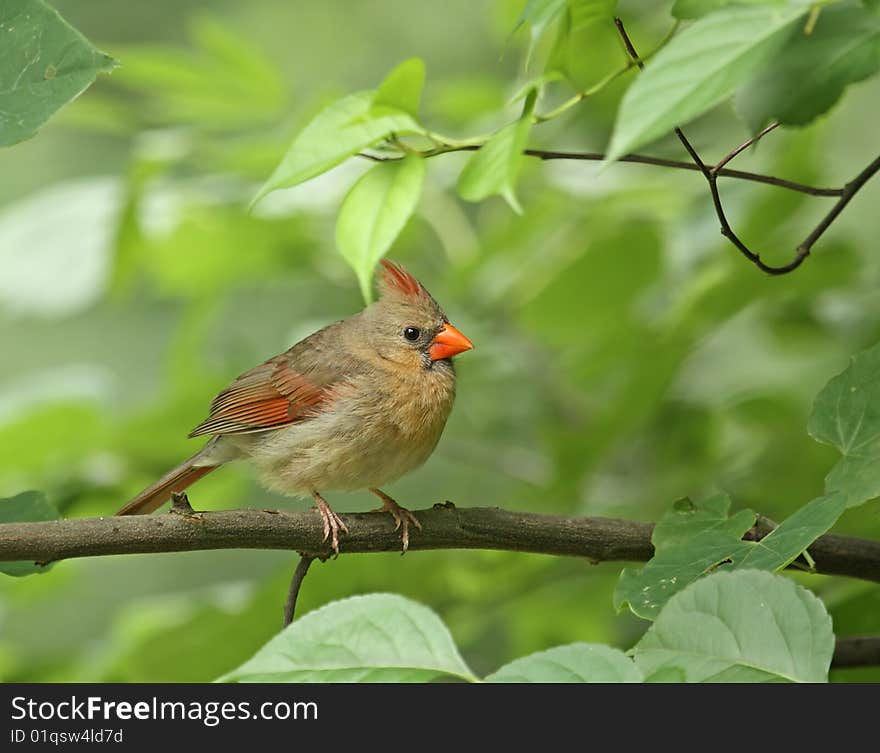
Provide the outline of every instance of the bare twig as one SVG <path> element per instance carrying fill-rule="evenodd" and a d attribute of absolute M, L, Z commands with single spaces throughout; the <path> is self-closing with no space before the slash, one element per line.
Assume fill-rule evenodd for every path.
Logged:
<path fill-rule="evenodd" d="M 759 141 L 765 135 L 779 126 L 778 122 L 774 121 L 759 132 L 748 139 L 730 152 L 711 168 L 712 175 L 718 174 L 722 168 L 743 151 Z"/>
<path fill-rule="evenodd" d="M 292 577 L 287 599 L 284 607 L 283 620 L 283 628 L 292 623 L 294 617 L 296 604 L 302 583 L 308 572 L 310 566 L 315 557 L 311 555 L 301 554 L 300 559 Z"/>
<path fill-rule="evenodd" d="M 752 172 L 722 168 L 717 173 L 719 177 L 725 177 L 770 185 L 817 197 L 838 197 L 843 195 L 845 188 L 816 187 L 772 176 Z M 523 154 L 544 160 L 605 161 L 606 155 L 600 152 L 575 152 L 535 149 L 524 149 Z M 619 162 L 642 164 L 691 171 L 701 171 L 695 163 L 637 154 L 628 154 L 619 158 Z M 465 145 L 444 147 L 425 152 L 422 156 L 427 158 L 452 153 L 466 151 L 478 151 L 482 145 Z M 378 155 L 364 152 L 357 156 L 376 162 L 396 161 L 404 158 L 400 156 Z"/>
<path fill-rule="evenodd" d="M 840 191 L 838 201 L 801 244 L 797 246 L 793 258 L 787 263 L 779 266 L 767 264 L 758 253 L 752 251 L 738 236 L 731 227 L 724 210 L 717 184 L 718 175 L 724 171 L 715 169 L 721 167 L 759 138 L 774 128 L 776 124 L 772 124 L 754 138 L 731 152 L 713 168 L 707 167 L 680 128 L 674 128 L 675 133 L 708 183 L 716 214 L 721 226 L 721 233 L 750 261 L 762 271 L 771 275 L 780 275 L 789 273 L 797 269 L 810 254 L 813 246 L 824 233 L 857 192 L 880 170 L 880 156 L 872 162 Z M 620 18 L 615 18 L 614 22 L 625 47 L 636 65 L 641 69 L 643 65 L 630 39 Z"/>

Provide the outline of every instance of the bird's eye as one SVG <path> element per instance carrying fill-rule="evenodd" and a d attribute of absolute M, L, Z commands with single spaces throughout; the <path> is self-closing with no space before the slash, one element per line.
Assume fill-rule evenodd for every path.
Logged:
<path fill-rule="evenodd" d="M 403 333 L 405 338 L 410 341 L 415 341 L 419 338 L 421 333 L 419 329 L 415 327 L 409 326 L 404 329 Z"/>

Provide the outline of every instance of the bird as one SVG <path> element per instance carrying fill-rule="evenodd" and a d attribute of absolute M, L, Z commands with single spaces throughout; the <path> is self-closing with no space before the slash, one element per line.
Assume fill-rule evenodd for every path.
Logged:
<path fill-rule="evenodd" d="M 189 433 L 189 437 L 211 436 L 207 444 L 126 503 L 116 515 L 147 514 L 222 465 L 243 459 L 255 466 L 260 482 L 270 490 L 289 496 L 312 497 L 322 522 L 323 542 L 329 539 L 334 555 L 339 555 L 339 537 L 349 529 L 324 498 L 321 492 L 367 489 L 382 501 L 381 511 L 390 513 L 400 534 L 403 553 L 408 549 L 410 525 L 422 529 L 417 517 L 380 489 L 423 464 L 434 451 L 452 409 L 457 388 L 452 357 L 474 348 L 470 340 L 452 325 L 436 300 L 404 267 L 383 258 L 377 272 L 378 299 L 359 312 L 319 330 L 239 376 L 212 400 L 207 418 Z"/>

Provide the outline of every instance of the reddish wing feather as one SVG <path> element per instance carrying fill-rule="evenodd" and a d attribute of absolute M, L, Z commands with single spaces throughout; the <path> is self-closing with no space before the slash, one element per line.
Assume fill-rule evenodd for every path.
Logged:
<path fill-rule="evenodd" d="M 192 431 L 189 436 L 243 433 L 249 433 L 304 420 L 328 397 L 327 390 L 311 383 L 288 365 L 285 358 L 275 358 L 244 374 L 218 395 L 212 403 L 209 417 Z"/>

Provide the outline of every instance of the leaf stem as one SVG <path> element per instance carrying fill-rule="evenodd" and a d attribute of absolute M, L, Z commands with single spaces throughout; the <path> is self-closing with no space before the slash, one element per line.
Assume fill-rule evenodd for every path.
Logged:
<path fill-rule="evenodd" d="M 629 71 L 635 66 L 635 61 L 629 59 L 624 66 L 607 75 L 594 85 L 583 91 L 577 93 L 554 109 L 542 114 L 535 114 L 533 121 L 536 125 L 548 121 L 557 117 L 578 104 L 588 97 L 595 95 L 615 80 Z M 644 59 L 647 60 L 654 56 L 659 50 L 663 48 L 674 35 L 679 27 L 680 22 L 676 21 L 657 45 Z"/>

